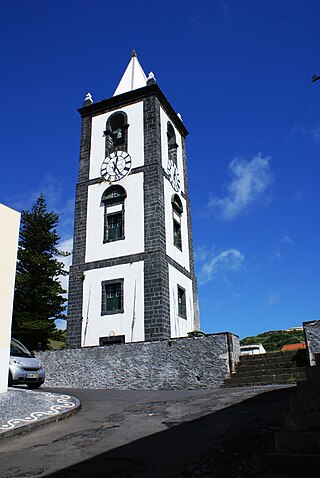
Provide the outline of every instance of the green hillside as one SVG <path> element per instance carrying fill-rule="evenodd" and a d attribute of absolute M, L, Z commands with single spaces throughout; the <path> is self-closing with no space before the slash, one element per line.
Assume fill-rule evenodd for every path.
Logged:
<path fill-rule="evenodd" d="M 64 330 L 56 329 L 51 335 L 49 342 L 50 349 L 53 350 L 65 349 L 66 347 L 66 330 Z"/>
<path fill-rule="evenodd" d="M 297 330 L 287 331 L 281 330 L 276 331 L 270 331 L 254 336 L 243 338 L 240 342 L 241 345 L 259 344 L 261 343 L 264 347 L 266 351 L 277 351 L 281 349 L 284 345 L 302 342 L 305 340 L 303 331 Z"/>

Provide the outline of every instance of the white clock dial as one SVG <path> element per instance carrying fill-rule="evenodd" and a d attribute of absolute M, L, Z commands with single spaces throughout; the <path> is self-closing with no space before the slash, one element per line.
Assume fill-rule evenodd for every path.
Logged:
<path fill-rule="evenodd" d="M 168 176 L 172 186 L 175 191 L 179 191 L 180 189 L 180 180 L 179 173 L 177 167 L 177 165 L 171 160 L 173 159 L 169 159 L 168 164 L 167 170 Z"/>
<path fill-rule="evenodd" d="M 106 181 L 113 182 L 120 180 L 128 174 L 131 168 L 132 161 L 130 156 L 127 152 L 123 151 L 113 151 L 110 155 L 106 157 L 102 163 L 101 168 L 101 175 Z"/>

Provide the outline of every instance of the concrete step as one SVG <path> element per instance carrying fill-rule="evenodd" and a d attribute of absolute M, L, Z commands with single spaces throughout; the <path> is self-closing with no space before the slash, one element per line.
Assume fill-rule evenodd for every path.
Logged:
<path fill-rule="evenodd" d="M 312 382 L 315 383 L 315 382 L 320 384 L 320 367 L 318 366 L 314 366 L 310 367 L 306 367 L 306 374 L 307 380 Z"/>
<path fill-rule="evenodd" d="M 306 475 L 304 474 L 295 474 L 289 473 L 291 474 L 286 474 L 280 473 L 282 474 L 276 473 L 265 473 L 260 477 L 263 478 L 306 478 Z M 319 475 L 313 475 L 309 476 L 308 474 L 308 478 L 319 478 Z"/>
<path fill-rule="evenodd" d="M 276 383 L 279 384 L 286 383 L 290 383 L 295 384 L 299 380 L 303 380 L 304 376 L 299 374 L 258 374 L 254 376 L 243 377 L 239 374 L 232 374 L 231 378 L 225 380 L 224 383 L 225 386 L 240 386 L 255 385 L 272 384 Z"/>
<path fill-rule="evenodd" d="M 291 412 L 283 415 L 282 418 L 284 431 L 320 431 L 320 412 Z"/>
<path fill-rule="evenodd" d="M 297 350 L 299 351 L 285 352 L 276 352 L 256 355 L 240 356 L 240 366 L 245 365 L 254 365 L 262 363 L 267 363 L 265 364 L 274 363 L 279 363 L 286 362 L 300 366 L 307 366 L 308 362 L 306 350 Z"/>
<path fill-rule="evenodd" d="M 263 368 L 252 371 L 239 370 L 236 373 L 231 375 L 231 377 L 237 377 L 255 379 L 256 377 L 273 376 L 280 376 L 278 375 L 294 377 L 295 381 L 301 380 L 305 380 L 306 375 L 304 367 L 296 368 Z"/>
<path fill-rule="evenodd" d="M 234 382 L 227 379 L 226 379 L 221 387 L 224 388 L 229 388 L 246 387 L 261 386 L 265 386 L 273 384 L 283 384 L 283 382 L 276 382 L 270 383 L 269 381 L 263 382 L 264 381 L 256 382 Z"/>
<path fill-rule="evenodd" d="M 283 356 L 287 357 L 291 357 L 296 355 L 297 351 L 288 351 L 286 352 L 276 351 L 274 352 L 268 352 L 264 354 L 246 355 L 241 355 L 241 360 L 245 361 L 254 360 L 259 360 L 264 358 L 262 357 L 268 357 L 272 358 L 283 357 Z"/>
<path fill-rule="evenodd" d="M 319 465 L 320 461 L 320 454 L 281 453 L 272 453 L 267 456 L 268 470 L 271 472 L 265 476 L 276 477 L 281 476 L 311 478 L 319 478 L 320 474 L 320 469 Z"/>
<path fill-rule="evenodd" d="M 290 400 L 290 410 L 293 412 L 320 412 L 320 395 L 306 395 L 308 396 L 291 397 Z"/>
<path fill-rule="evenodd" d="M 319 396 L 320 394 L 320 382 L 319 382 L 302 381 L 297 383 L 297 393 L 298 397 L 315 396 Z"/>
<path fill-rule="evenodd" d="M 320 454 L 320 433 L 317 431 L 281 431 L 275 433 L 275 447 L 277 452 L 286 452 L 300 454 L 298 453 L 307 454 Z M 320 475 L 320 468 L 319 470 L 319 477 Z"/>
<path fill-rule="evenodd" d="M 269 361 L 269 363 L 264 362 L 251 364 L 241 363 L 236 367 L 237 372 L 242 373 L 242 371 L 247 371 L 245 372 L 260 370 L 263 368 L 269 369 L 267 368 L 278 369 L 286 368 L 295 370 L 297 368 L 304 368 L 306 367 L 298 366 L 296 362 L 282 361 L 278 362 L 274 361 Z"/>
<path fill-rule="evenodd" d="M 285 362 L 296 363 L 295 356 L 293 355 L 285 356 L 287 355 L 276 355 L 263 354 L 259 355 L 253 356 L 246 357 L 248 356 L 241 356 L 240 359 L 240 364 L 255 365 L 255 364 L 264 363 L 278 363 Z"/>
<path fill-rule="evenodd" d="M 304 474 L 294 474 L 290 473 L 290 474 L 269 473 L 265 473 L 260 477 L 263 478 L 306 478 L 305 471 Z M 317 474 L 315 475 L 308 476 L 308 478 L 319 478 L 319 475 Z"/>

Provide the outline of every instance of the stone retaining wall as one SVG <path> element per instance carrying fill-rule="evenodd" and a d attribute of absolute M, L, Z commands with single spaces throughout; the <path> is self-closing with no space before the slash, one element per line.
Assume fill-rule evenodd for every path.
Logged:
<path fill-rule="evenodd" d="M 304 331 L 306 340 L 307 349 L 308 353 L 309 363 L 312 366 L 316 365 L 315 360 L 315 353 L 320 353 L 320 321 L 318 320 L 313 321 L 303 322 Z"/>
<path fill-rule="evenodd" d="M 99 388 L 125 390 L 129 389 L 136 390 L 143 389 L 158 390 L 212 388 L 221 385 L 224 379 L 234 368 L 234 363 L 239 359 L 239 339 L 236 335 L 229 333 L 220 333 L 197 338 L 189 338 L 173 339 L 156 342 L 129 343 L 118 345 L 39 352 L 36 356 L 43 362 L 46 373 L 46 386 L 51 387 L 82 388 Z"/>

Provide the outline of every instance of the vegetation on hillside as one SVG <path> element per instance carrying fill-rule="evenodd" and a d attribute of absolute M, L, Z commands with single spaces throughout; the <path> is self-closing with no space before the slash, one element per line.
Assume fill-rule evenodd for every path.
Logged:
<path fill-rule="evenodd" d="M 54 350 L 65 349 L 66 347 L 66 330 L 63 330 L 57 329 L 50 335 L 49 346 L 50 350 Z"/>
<path fill-rule="evenodd" d="M 297 343 L 305 341 L 303 330 L 294 330 L 290 331 L 280 330 L 277 331 L 270 331 L 262 333 L 257 335 L 244 338 L 240 341 L 241 345 L 259 344 L 261 343 L 267 352 L 272 351 L 276 351 L 280 350 L 284 345 Z"/>

